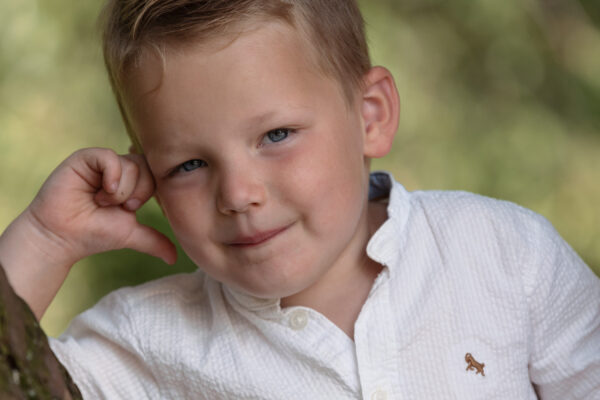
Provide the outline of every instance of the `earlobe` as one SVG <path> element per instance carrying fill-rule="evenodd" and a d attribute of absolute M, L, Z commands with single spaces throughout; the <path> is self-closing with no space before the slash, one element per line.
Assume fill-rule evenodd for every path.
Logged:
<path fill-rule="evenodd" d="M 362 93 L 362 100 L 361 108 L 364 126 L 364 156 L 374 158 L 382 157 L 390 151 L 396 131 L 398 127 L 400 107 L 400 103 L 397 89 L 393 78 L 391 74 L 386 68 L 380 67 L 373 67 L 365 76 L 365 87 Z"/>

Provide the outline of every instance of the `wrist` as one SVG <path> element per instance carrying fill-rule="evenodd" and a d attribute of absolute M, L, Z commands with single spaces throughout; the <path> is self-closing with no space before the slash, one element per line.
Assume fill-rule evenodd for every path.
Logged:
<path fill-rule="evenodd" d="M 26 301 L 39 319 L 54 297 L 68 273 L 71 267 L 77 260 L 69 258 L 69 253 L 60 243 L 59 238 L 51 238 L 32 214 L 27 209 L 10 224 L 0 237 L 0 263 L 4 268 L 8 279 L 15 292 Z"/>
<path fill-rule="evenodd" d="M 49 231 L 43 224 L 31 211 L 27 209 L 12 222 L 0 237 L 0 260 L 4 265 L 16 263 L 20 269 L 25 267 L 33 269 L 37 267 L 55 270 L 68 270 L 77 260 L 68 249 L 66 241 Z"/>

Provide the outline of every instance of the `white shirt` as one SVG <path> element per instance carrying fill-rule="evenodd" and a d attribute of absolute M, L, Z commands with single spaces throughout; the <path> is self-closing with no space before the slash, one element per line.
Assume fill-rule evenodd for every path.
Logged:
<path fill-rule="evenodd" d="M 86 399 L 509 399 L 536 399 L 536 393 L 543 399 L 600 399 L 600 281 L 543 218 L 516 205 L 463 192 L 408 192 L 384 173 L 372 175 L 372 197 L 389 194 L 388 219 L 368 242 L 367 255 L 385 266 L 375 282 L 355 325 L 354 341 L 318 312 L 304 307 L 281 308 L 278 299 L 257 299 L 232 290 L 199 272 L 171 276 L 133 288 L 123 288 L 102 299 L 96 306 L 76 318 L 60 340 L 51 339 L 51 346 L 71 374 Z M 468 369 L 467 352 L 474 364 Z"/>

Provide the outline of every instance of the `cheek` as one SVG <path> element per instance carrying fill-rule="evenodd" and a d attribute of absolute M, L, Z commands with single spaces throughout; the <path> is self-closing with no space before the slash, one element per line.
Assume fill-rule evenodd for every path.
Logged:
<path fill-rule="evenodd" d="M 206 261 L 214 258 L 214 248 L 210 244 L 208 227 L 210 226 L 210 216 L 205 209 L 202 209 L 202 202 L 192 198 L 171 200 L 164 202 L 165 217 L 166 216 L 177 241 L 185 253 L 196 265 L 205 267 L 212 264 Z"/>
<path fill-rule="evenodd" d="M 353 215 L 360 215 L 366 197 L 364 160 L 354 143 L 346 143 L 342 146 L 338 143 L 328 143 L 304 152 L 302 156 L 295 157 L 293 161 L 282 166 L 279 170 L 281 174 L 285 200 L 293 205 L 299 212 L 303 213 L 313 230 L 333 233 L 341 226 L 345 226 L 350 223 Z"/>
<path fill-rule="evenodd" d="M 203 207 L 206 207 L 206 201 L 193 194 L 179 189 L 173 190 L 159 190 L 158 194 L 161 200 L 161 206 L 166 217 L 173 231 L 179 242 L 183 245 L 189 241 L 198 241 L 197 236 L 205 231 L 205 223 L 208 215 L 206 211 Z"/>

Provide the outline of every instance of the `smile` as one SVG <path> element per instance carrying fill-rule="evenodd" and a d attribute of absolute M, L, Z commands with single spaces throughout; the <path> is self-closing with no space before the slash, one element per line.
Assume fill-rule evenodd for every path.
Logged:
<path fill-rule="evenodd" d="M 287 230 L 291 225 L 288 225 L 284 227 L 262 232 L 247 236 L 241 236 L 237 237 L 233 240 L 227 244 L 230 246 L 239 248 L 250 247 L 255 247 L 267 242 L 273 238 L 277 236 Z"/>

